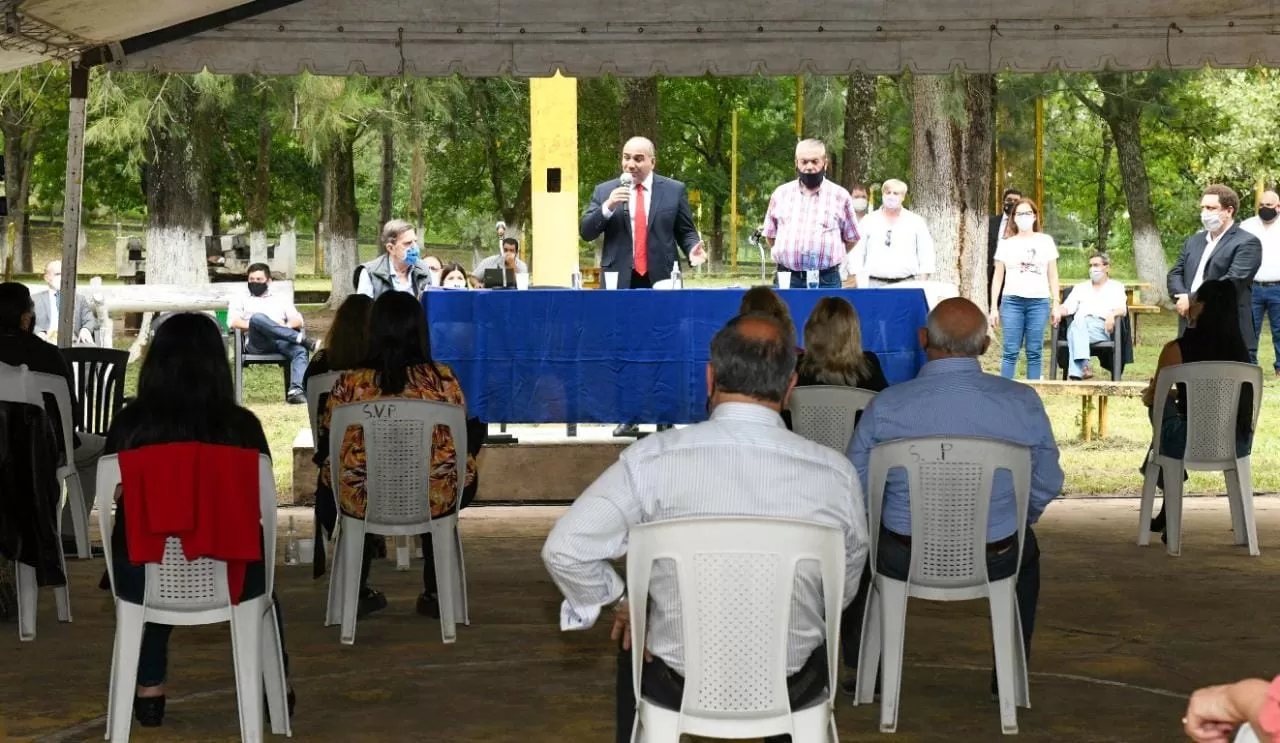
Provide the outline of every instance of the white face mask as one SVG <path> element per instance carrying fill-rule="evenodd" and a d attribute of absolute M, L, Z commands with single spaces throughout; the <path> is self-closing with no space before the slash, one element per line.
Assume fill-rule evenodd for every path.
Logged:
<path fill-rule="evenodd" d="M 1219 212 L 1207 211 L 1201 211 L 1201 220 L 1202 224 L 1208 231 L 1213 232 L 1222 227 L 1223 223 L 1223 217 Z"/>
<path fill-rule="evenodd" d="M 864 197 L 852 197 L 852 205 L 855 211 L 860 212 L 865 212 L 868 207 L 868 199 Z"/>
<path fill-rule="evenodd" d="M 883 207 L 890 209 L 896 209 L 901 207 L 902 203 L 902 196 L 894 194 L 884 194 L 883 199 Z"/>
<path fill-rule="evenodd" d="M 1028 232 L 1033 231 L 1036 219 L 1035 215 L 1017 215 L 1014 219 L 1019 232 Z"/>
<path fill-rule="evenodd" d="M 443 286 L 448 289 L 467 289 L 467 281 L 459 275 L 455 273 L 445 279 Z"/>

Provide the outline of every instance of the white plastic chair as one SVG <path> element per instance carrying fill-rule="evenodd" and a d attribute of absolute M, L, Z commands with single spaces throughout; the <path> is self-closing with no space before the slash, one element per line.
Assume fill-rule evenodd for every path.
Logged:
<path fill-rule="evenodd" d="M 1030 491 L 1030 453 L 1027 448 L 989 439 L 958 437 L 925 437 L 891 442 L 875 446 L 870 457 L 870 563 L 874 582 L 863 621 L 856 699 L 858 705 L 874 701 L 876 673 L 883 657 L 880 732 L 896 732 L 908 596 L 937 601 L 989 599 L 1002 733 L 1017 734 L 1016 706 L 1030 707 L 1026 659 L 1016 598 L 1017 571 L 1008 578 L 991 582 L 987 575 L 987 537 L 992 483 L 997 469 L 1010 471 L 1016 499 L 1018 559 L 1023 548 Z M 889 579 L 875 571 L 886 478 L 891 470 L 901 468 L 907 470 L 913 543 L 908 581 Z"/>
<path fill-rule="evenodd" d="M 695 518 L 653 522 L 632 527 L 628 540 L 627 573 L 632 638 L 645 638 L 650 573 L 654 560 L 670 560 L 674 566 L 680 600 L 685 671 L 685 683 L 681 710 L 666 709 L 645 700 L 640 693 L 644 642 L 632 642 L 633 681 L 638 705 L 632 743 L 678 743 L 682 734 L 734 740 L 790 733 L 793 743 L 834 743 L 838 740 L 834 716 L 840 621 L 844 593 L 845 553 L 844 536 L 838 527 L 794 520 L 749 518 Z M 801 563 L 816 563 L 820 571 L 825 608 L 828 697 L 824 702 L 802 710 L 791 710 L 787 681 L 787 654 L 795 575 Z"/>
<path fill-rule="evenodd" d="M 331 418 L 329 459 L 331 478 L 336 494 L 341 482 L 341 448 L 347 428 L 360 427 L 363 433 L 366 461 L 366 518 L 362 520 L 339 513 L 339 528 L 330 583 L 325 627 L 340 623 L 342 644 L 354 645 L 357 616 L 359 581 L 365 533 L 407 537 L 431 532 L 440 605 L 442 638 L 445 643 L 456 642 L 456 622 L 469 623 L 464 562 L 456 513 L 433 519 L 428 494 L 433 448 L 433 432 L 438 425 L 448 427 L 457 455 L 457 505 L 461 505 L 466 476 L 467 441 L 465 409 L 457 405 L 417 399 L 383 398 L 373 401 L 347 403 L 334 409 Z"/>
<path fill-rule="evenodd" d="M 115 598 L 116 628 L 109 691 L 106 740 L 129 740 L 138 664 L 145 622 L 182 626 L 204 625 L 225 622 L 230 624 L 242 741 L 257 743 L 263 739 L 262 701 L 265 689 L 273 734 L 291 736 L 282 645 L 272 593 L 274 582 L 277 503 L 271 461 L 266 455 L 258 455 L 258 476 L 266 589 L 264 595 L 232 605 L 228 587 L 226 562 L 209 559 L 186 560 L 180 539 L 168 538 L 162 563 L 146 564 L 146 587 L 143 605 Z M 98 517 L 113 594 L 116 586 L 111 539 L 115 491 L 122 481 L 118 455 L 106 455 L 99 462 L 97 488 Z"/>
<path fill-rule="evenodd" d="M 15 585 L 18 602 L 18 629 L 20 641 L 26 642 L 33 641 L 36 636 L 36 627 L 38 588 L 35 567 L 14 560 L 15 570 Z M 30 371 L 26 365 L 16 367 L 0 364 L 0 401 L 30 404 L 44 409 L 44 399 L 32 378 L 36 373 Z M 57 615 L 60 622 L 72 622 L 68 584 L 54 589 Z M 66 566 L 59 533 L 56 537 L 59 544 L 59 555 L 64 575 L 66 575 Z M 57 526 L 60 533 L 62 505 L 61 500 L 58 505 Z"/>
<path fill-rule="evenodd" d="M 65 379 L 58 375 L 30 372 L 30 382 L 41 396 L 48 394 L 55 398 L 61 422 L 64 463 L 57 471 L 57 476 L 63 487 L 70 502 L 70 509 L 78 559 L 91 559 L 91 553 L 88 523 L 88 512 L 84 500 L 84 494 L 74 456 L 72 403 L 71 392 Z"/>
<path fill-rule="evenodd" d="M 1236 431 L 1239 402 L 1243 386 L 1250 385 L 1253 391 L 1251 429 L 1256 431 L 1261 403 L 1263 374 L 1259 366 L 1244 363 L 1215 361 L 1183 364 L 1166 367 L 1157 376 L 1154 400 L 1152 455 L 1146 467 L 1140 514 L 1139 546 L 1148 546 L 1151 533 L 1150 526 L 1158 478 L 1163 470 L 1168 555 L 1179 556 L 1181 549 L 1183 471 L 1222 471 L 1225 479 L 1236 545 L 1247 544 L 1250 556 L 1260 555 L 1254 514 L 1250 456 L 1236 457 Z M 1161 454 L 1161 430 L 1169 389 L 1176 384 L 1185 384 L 1187 399 L 1187 440 L 1183 459 L 1177 459 Z"/>
<path fill-rule="evenodd" d="M 876 393 L 868 390 L 838 385 L 798 386 L 792 392 L 788 406 L 791 416 L 793 431 L 807 439 L 845 453 L 854 433 L 857 417 L 873 400 Z"/>

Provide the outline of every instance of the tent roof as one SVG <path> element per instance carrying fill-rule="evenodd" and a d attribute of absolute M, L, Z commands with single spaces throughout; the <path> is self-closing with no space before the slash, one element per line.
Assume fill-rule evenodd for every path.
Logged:
<path fill-rule="evenodd" d="M 799 3 L 773 0 L 669 0 L 601 5 L 597 0 L 267 0 L 149 0 L 143 3 L 114 0 L 28 0 L 19 4 L 0 0 L 0 7 L 17 4 L 24 25 L 37 22 L 86 46 L 119 41 L 107 54 L 94 53 L 117 69 L 192 72 L 206 67 L 220 73 L 294 74 L 306 69 L 320 74 L 540 76 L 559 70 L 571 75 L 719 75 L 870 72 L 943 71 L 1141 69 L 1155 67 L 1241 66 L 1279 63 L 1280 0 L 1227 0 L 1213 5 L 1194 0 L 1028 0 L 1014 4 L 982 0 L 808 0 Z M 27 50 L 0 52 L 0 70 L 39 59 L 40 54 Z M 0 49 L 15 42 L 11 29 L 0 38 Z"/>

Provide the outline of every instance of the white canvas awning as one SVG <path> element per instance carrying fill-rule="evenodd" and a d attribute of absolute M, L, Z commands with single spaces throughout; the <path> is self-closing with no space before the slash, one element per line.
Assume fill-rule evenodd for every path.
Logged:
<path fill-rule="evenodd" d="M 583 0 L 257 0 L 248 3 L 219 1 L 30 0 L 16 4 L 20 15 L 93 43 L 119 42 L 105 55 L 117 69 L 192 72 L 206 67 L 220 73 L 294 74 L 306 70 L 323 74 L 516 76 L 544 76 L 559 70 L 570 75 L 721 75 L 870 72 L 1023 71 L 1269 65 L 1280 63 L 1280 2 L 1228 1 L 1208 4 L 1193 0 L 1025 0 L 1021 3 L 951 0 L 813 0 L 787 3 L 774 0 L 652 0 L 634 5 Z M 25 52 L 0 53 L 0 69 L 39 58 Z M 185 20 L 186 27 L 162 31 Z"/>

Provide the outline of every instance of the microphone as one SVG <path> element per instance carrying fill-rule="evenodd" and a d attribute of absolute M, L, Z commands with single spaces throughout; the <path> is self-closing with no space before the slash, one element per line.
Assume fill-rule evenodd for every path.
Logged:
<path fill-rule="evenodd" d="M 629 172 L 625 172 L 620 175 L 620 185 L 626 187 L 631 188 L 634 182 L 634 176 Z"/>

